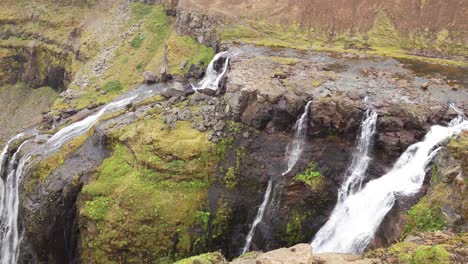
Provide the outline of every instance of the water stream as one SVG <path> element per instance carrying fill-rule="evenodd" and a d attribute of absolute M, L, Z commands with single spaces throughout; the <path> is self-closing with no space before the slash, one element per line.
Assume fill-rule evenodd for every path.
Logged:
<path fill-rule="evenodd" d="M 294 167 L 302 154 L 304 141 L 305 141 L 307 129 L 307 124 L 311 102 L 310 100 L 306 106 L 303 113 L 300 117 L 296 122 L 293 128 L 294 134 L 292 142 L 287 145 L 286 152 L 286 157 L 288 157 L 288 166 L 286 171 L 282 173 L 282 177 L 283 176 L 290 172 Z M 242 250 L 242 254 L 247 253 L 250 249 L 251 244 L 257 227 L 263 219 L 264 215 L 269 203 L 273 188 L 274 181 L 271 177 L 268 182 L 268 185 L 264 196 L 263 201 L 258 210 L 255 218 L 252 224 L 246 239 L 246 242 Z"/>
<path fill-rule="evenodd" d="M 313 253 L 323 253 L 327 252 L 361 254 L 370 242 L 385 216 L 393 206 L 397 197 L 412 195 L 419 191 L 424 181 L 428 165 L 440 149 L 440 144 L 447 139 L 460 133 L 464 130 L 468 130 L 468 121 L 459 110 L 459 116 L 451 121 L 448 126 L 433 125 L 423 140 L 410 146 L 399 158 L 391 170 L 380 178 L 370 181 L 359 191 L 351 193 L 338 202 L 328 221 L 319 231 L 312 242 Z"/>
<path fill-rule="evenodd" d="M 192 85 L 195 91 L 200 91 L 206 89 L 217 90 L 219 89 L 219 85 L 222 79 L 226 75 L 228 68 L 230 58 L 226 55 L 229 53 L 225 52 L 221 52 L 215 55 L 214 57 L 207 67 L 205 75 L 203 79 L 196 85 Z M 217 71 L 215 67 L 215 63 L 222 58 L 224 58 L 223 66 L 221 71 Z"/>
<path fill-rule="evenodd" d="M 22 236 L 18 226 L 19 192 L 19 188 L 21 181 L 34 154 L 31 153 L 23 154 L 22 149 L 31 139 L 22 142 L 13 155 L 9 159 L 9 147 L 26 135 L 22 133 L 9 140 L 0 155 L 0 177 L 1 175 L 0 185 L 0 264 L 16 264 L 18 260 L 20 244 Z M 34 153 L 48 153 L 56 150 L 60 148 L 67 142 L 76 137 L 85 133 L 94 126 L 102 115 L 109 112 L 120 108 L 132 102 L 139 95 L 135 95 L 124 99 L 110 103 L 94 114 L 80 121 L 63 128 L 53 135 L 45 144 L 38 147 Z"/>
<path fill-rule="evenodd" d="M 356 143 L 351 164 L 346 173 L 344 178 L 345 180 L 338 192 L 338 202 L 342 202 L 347 196 L 361 189 L 363 180 L 365 179 L 365 175 L 371 159 L 368 154 L 368 153 L 372 146 L 373 137 L 376 131 L 377 113 L 373 108 L 369 107 L 366 111 L 360 128 L 360 132 L 356 141 Z"/>

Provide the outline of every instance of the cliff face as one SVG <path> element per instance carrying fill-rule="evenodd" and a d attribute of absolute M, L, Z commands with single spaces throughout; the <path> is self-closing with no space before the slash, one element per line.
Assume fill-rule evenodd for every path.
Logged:
<path fill-rule="evenodd" d="M 270 178 L 278 182 L 273 208 L 268 210 L 253 239 L 252 250 L 271 250 L 309 241 L 328 218 L 336 202 L 336 195 L 352 156 L 353 146 L 365 109 L 364 98 L 369 97 L 379 116 L 368 180 L 383 175 L 406 148 L 422 138 L 431 125 L 448 123 L 456 114 L 447 104 L 452 101 L 467 112 L 468 99 L 465 89 L 467 78 L 464 59 L 466 55 L 466 3 L 433 1 L 327 1 L 132 1 L 104 0 L 100 1 L 38 1 L 22 6 L 3 1 L 0 15 L 0 84 L 25 83 L 22 92 L 34 95 L 32 88 L 47 86 L 56 95 L 38 94 L 43 103 L 24 117 L 15 112 L 11 115 L 22 124 L 31 125 L 30 116 L 36 116 L 40 135 L 26 150 L 41 149 L 48 135 L 67 125 L 89 116 L 111 101 L 139 94 L 138 100 L 114 113 L 103 116 L 91 130 L 67 143 L 60 150 L 34 155 L 20 186 L 20 219 L 24 233 L 19 263 L 168 263 L 205 252 L 220 251 L 228 260 L 239 255 Z M 466 134 L 454 141 L 436 158 L 434 173 L 416 196 L 400 199 L 378 231 L 370 249 L 385 246 L 416 234 L 445 228 L 455 232 L 466 232 L 463 175 L 465 171 Z M 195 93 L 190 85 L 201 78 L 216 50 L 227 50 L 231 57 L 228 72 L 222 83 L 222 94 L 217 96 Z M 312 257 L 307 244 L 262 255 L 246 256 L 233 263 L 253 263 L 276 260 L 291 263 L 337 260 L 370 262 L 374 260 L 335 255 Z M 303 153 L 293 171 L 281 178 L 287 162 L 285 150 L 292 137 L 293 126 L 308 101 L 312 101 Z M 399 260 L 398 249 L 372 252 L 371 257 L 389 262 L 393 258 L 403 262 L 419 248 L 411 244 Z M 451 259 L 464 259 L 455 235 L 440 242 Z M 180 263 L 225 263 L 225 258 L 217 253 L 185 260 Z M 3 140 L 22 130 L 5 117 L 2 124 L 9 129 Z M 415 54 L 440 57 L 417 57 L 417 61 L 399 60 L 375 55 L 380 53 L 399 58 Z M 426 60 L 449 63 L 456 66 L 429 64 Z M 25 102 L 18 99 L 10 105 L 12 110 Z M 429 246 L 425 236 L 417 245 Z M 435 215 L 426 216 L 423 211 L 429 208 Z M 305 178 L 311 171 L 317 178 Z"/>

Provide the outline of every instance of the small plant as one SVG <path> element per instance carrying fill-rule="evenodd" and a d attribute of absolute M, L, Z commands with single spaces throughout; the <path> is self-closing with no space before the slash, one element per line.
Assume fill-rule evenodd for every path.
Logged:
<path fill-rule="evenodd" d="M 294 179 L 300 181 L 307 183 L 310 183 L 313 179 L 321 176 L 320 172 L 317 168 L 317 167 L 316 163 L 313 162 L 308 165 L 309 167 L 301 174 L 295 176 Z"/>
<path fill-rule="evenodd" d="M 218 160 L 219 161 L 224 159 L 227 151 L 227 148 L 231 146 L 233 142 L 234 139 L 231 137 L 227 137 L 229 138 L 224 138 L 220 140 L 216 147 L 216 156 Z"/>
<path fill-rule="evenodd" d="M 295 210 L 292 211 L 291 219 L 288 224 L 287 222 L 286 229 L 286 233 L 285 238 L 288 245 L 293 245 L 302 241 L 303 237 L 302 230 L 302 221 L 304 220 L 305 216 L 301 215 Z"/>
<path fill-rule="evenodd" d="M 140 48 L 142 44 L 146 37 L 146 34 L 142 33 L 140 33 L 132 39 L 130 43 L 131 47 L 136 49 Z"/>
<path fill-rule="evenodd" d="M 224 179 L 226 187 L 230 188 L 231 189 L 236 187 L 237 186 L 236 179 L 236 172 L 234 167 L 229 167 L 227 171 Z"/>
<path fill-rule="evenodd" d="M 117 92 L 122 90 L 122 86 L 120 82 L 121 81 L 116 80 L 114 81 L 110 81 L 108 82 L 104 85 L 104 89 L 108 91 L 109 92 Z"/>
<path fill-rule="evenodd" d="M 234 121 L 230 120 L 228 122 L 227 121 L 228 131 L 233 133 L 236 134 L 240 133 L 241 129 L 241 128 L 240 124 Z"/>
<path fill-rule="evenodd" d="M 195 219 L 197 223 L 204 227 L 207 225 L 210 217 L 210 212 L 202 211 L 197 211 L 195 214 Z"/>

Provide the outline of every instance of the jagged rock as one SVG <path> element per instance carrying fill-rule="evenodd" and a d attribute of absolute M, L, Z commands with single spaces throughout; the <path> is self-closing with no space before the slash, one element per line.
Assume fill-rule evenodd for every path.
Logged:
<path fill-rule="evenodd" d="M 189 111 L 191 110 L 187 108 L 183 110 L 179 113 L 179 119 L 185 121 L 190 120 L 192 117 L 193 116 L 191 111 Z"/>
<path fill-rule="evenodd" d="M 169 86 L 169 87 L 164 88 L 160 94 L 166 98 L 179 97 L 184 95 L 184 90 L 180 89 L 180 87 L 173 86 Z"/>
<path fill-rule="evenodd" d="M 150 84 L 156 83 L 159 82 L 159 77 L 158 79 L 154 73 L 150 71 L 147 71 L 143 73 L 144 79 L 145 79 L 145 83 Z"/>
<path fill-rule="evenodd" d="M 222 131 L 224 128 L 226 124 L 224 121 L 221 120 L 217 122 L 213 127 L 214 130 L 217 131 Z"/>
<path fill-rule="evenodd" d="M 264 253 L 254 253 L 249 256 L 241 257 L 229 263 L 236 264 L 260 264 L 258 263 L 267 264 L 309 264 L 313 263 L 313 259 L 312 252 L 311 248 L 309 244 L 301 244 L 288 248 L 282 248 Z"/>
<path fill-rule="evenodd" d="M 189 96 L 195 94 L 196 91 L 195 90 L 191 84 L 189 84 L 189 86 L 188 84 L 184 90 L 184 94 L 185 96 Z"/>
<path fill-rule="evenodd" d="M 203 63 L 201 63 L 197 65 L 194 64 L 190 65 L 188 72 L 185 75 L 186 78 L 193 78 L 191 77 L 198 79 L 202 78 L 205 73 L 205 67 Z"/>

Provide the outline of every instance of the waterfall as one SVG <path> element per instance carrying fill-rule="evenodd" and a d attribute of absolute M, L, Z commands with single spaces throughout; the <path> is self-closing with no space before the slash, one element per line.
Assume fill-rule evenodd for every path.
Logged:
<path fill-rule="evenodd" d="M 328 221 L 319 231 L 312 242 L 313 253 L 323 253 L 328 252 L 361 254 L 365 249 L 385 216 L 393 206 L 397 196 L 405 196 L 417 193 L 422 186 L 428 165 L 440 149 L 439 145 L 447 139 L 460 133 L 464 130 L 468 130 L 468 121 L 464 118 L 462 113 L 447 126 L 433 125 L 422 141 L 409 146 L 405 152 L 401 155 L 391 170 L 386 174 L 366 184 L 362 190 L 350 194 L 337 204 Z"/>
<path fill-rule="evenodd" d="M 304 112 L 301 116 L 296 122 L 294 126 L 294 132 L 295 130 L 293 141 L 287 146 L 286 153 L 286 157 L 288 157 L 288 166 L 286 171 L 281 174 L 285 175 L 291 171 L 298 161 L 303 150 L 303 145 L 306 135 L 308 116 L 309 109 L 312 101 L 309 101 L 306 106 Z"/>
<path fill-rule="evenodd" d="M 20 159 L 19 155 L 22 148 L 28 141 L 28 139 L 21 144 L 13 155 L 9 162 L 6 162 L 7 151 L 2 153 L 2 161 L 5 161 L 0 169 L 0 174 L 6 175 L 5 183 L 3 183 L 2 196 L 0 210 L 0 264 L 16 264 L 18 259 L 20 238 L 18 230 L 18 219 L 19 197 L 19 191 L 18 187 L 20 182 L 20 178 L 23 173 L 25 165 L 29 159 L 29 157 L 25 157 Z M 5 148 L 6 150 L 8 147 L 8 143 Z"/>
<path fill-rule="evenodd" d="M 218 90 L 220 82 L 227 72 L 230 58 L 227 56 L 227 52 L 221 52 L 215 55 L 215 56 L 209 64 L 206 70 L 205 76 L 196 86 L 192 85 L 195 91 L 200 91 L 205 89 Z M 215 64 L 220 58 L 225 58 L 223 65 L 223 67 L 220 72 L 215 69 Z"/>
<path fill-rule="evenodd" d="M 282 173 L 282 177 L 283 176 L 290 172 L 294 166 L 295 166 L 301 155 L 303 150 L 303 145 L 305 140 L 307 129 L 308 114 L 310 107 L 312 101 L 309 101 L 305 107 L 304 112 L 296 122 L 293 128 L 294 134 L 292 142 L 287 145 L 286 152 L 286 157 L 288 157 L 288 166 L 286 171 Z M 245 244 L 242 251 L 242 255 L 248 252 L 250 248 L 253 237 L 255 233 L 256 228 L 262 220 L 268 204 L 273 188 L 273 179 L 269 178 L 267 189 L 264 196 L 263 201 L 258 210 L 256 216 L 247 236 Z"/>
<path fill-rule="evenodd" d="M 62 129 L 52 136 L 47 142 L 48 147 L 48 151 L 53 151 L 59 148 L 66 142 L 75 137 L 85 133 L 97 122 L 102 115 L 111 110 L 119 108 L 128 104 L 138 96 L 134 94 L 134 96 L 127 98 L 108 104 L 95 114 L 92 115 L 78 122 L 76 122 Z"/>
<path fill-rule="evenodd" d="M 351 164 L 344 178 L 345 180 L 338 193 L 338 201 L 340 202 L 344 200 L 348 195 L 360 190 L 370 161 L 368 154 L 376 130 L 377 112 L 373 109 L 369 107 L 366 111 L 361 125 L 360 130 L 356 143 Z"/>
<path fill-rule="evenodd" d="M 24 141 L 17 149 L 10 159 L 8 159 L 8 149 L 11 144 L 25 135 L 22 133 L 9 140 L 7 144 L 0 155 L 0 177 L 1 175 L 0 187 L 0 264 L 16 264 L 19 256 L 19 245 L 21 242 L 21 235 L 19 231 L 18 224 L 19 194 L 19 186 L 23 176 L 29 163 L 32 158 L 31 154 L 20 157 L 22 147 L 30 141 L 28 140 Z M 108 112 L 122 107 L 133 101 L 139 95 L 134 96 L 110 103 L 94 114 L 80 121 L 63 128 L 53 135 L 47 142 L 38 149 L 46 153 L 59 149 L 65 143 L 77 136 L 87 132 L 90 128 L 96 124 L 101 116 Z"/>

